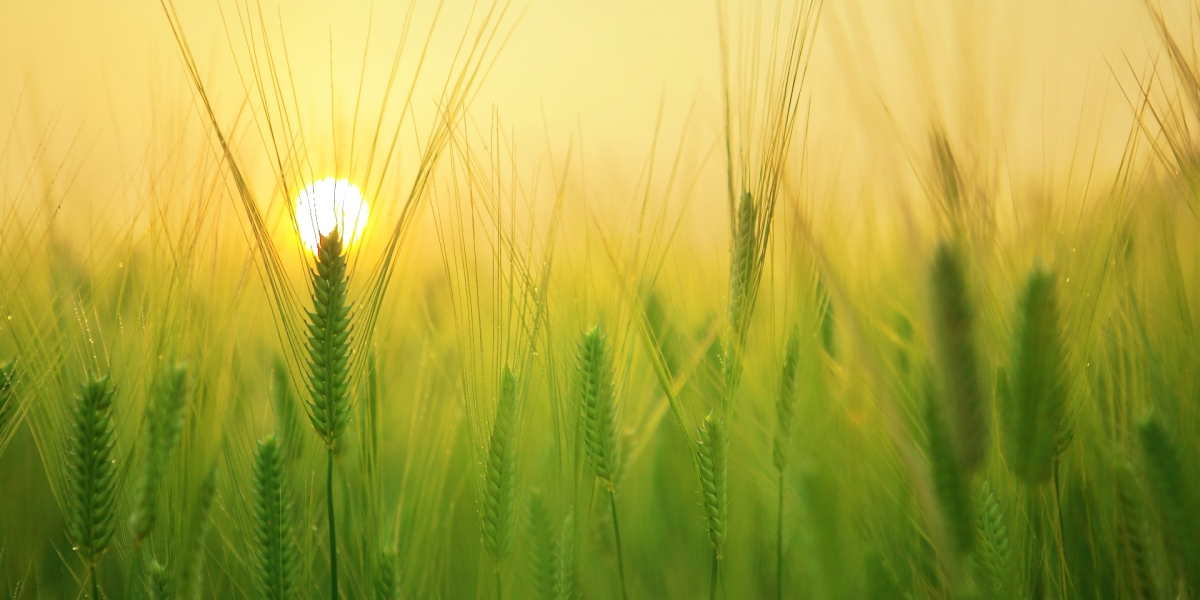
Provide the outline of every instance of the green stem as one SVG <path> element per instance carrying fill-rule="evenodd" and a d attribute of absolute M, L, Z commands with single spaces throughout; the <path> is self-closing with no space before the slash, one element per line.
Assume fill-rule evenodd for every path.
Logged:
<path fill-rule="evenodd" d="M 719 562 L 716 549 L 714 547 L 712 555 L 712 561 L 710 579 L 710 589 L 709 600 L 716 600 L 717 596 L 717 582 L 719 570 Z"/>
<path fill-rule="evenodd" d="M 610 502 L 616 546 L 618 567 L 623 600 L 628 600 L 625 574 L 623 564 L 623 555 L 615 499 L 615 490 L 610 489 Z"/>
<path fill-rule="evenodd" d="M 327 496 L 329 531 L 331 590 L 331 600 L 338 600 L 339 596 L 337 577 L 337 557 L 336 534 L 334 502 L 334 450 L 329 447 L 328 458 L 327 481 Z"/>
<path fill-rule="evenodd" d="M 783 469 L 780 469 L 778 480 L 778 499 L 777 522 L 777 542 L 776 571 L 777 579 L 776 596 L 777 600 L 782 600 L 783 596 L 783 574 L 782 570 L 783 558 L 783 524 L 784 494 L 784 478 Z"/>
<path fill-rule="evenodd" d="M 496 583 L 496 592 L 497 600 L 503 600 L 503 595 L 502 578 L 500 569 L 498 561 L 494 570 Z"/>
<path fill-rule="evenodd" d="M 100 590 L 96 574 L 95 563 L 91 563 L 89 566 L 89 577 L 91 581 L 92 593 L 91 598 L 94 600 L 100 600 Z"/>

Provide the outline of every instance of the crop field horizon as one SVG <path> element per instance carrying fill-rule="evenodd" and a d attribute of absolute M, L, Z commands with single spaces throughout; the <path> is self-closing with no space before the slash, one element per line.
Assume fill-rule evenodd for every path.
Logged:
<path fill-rule="evenodd" d="M 881 0 L 509 1 L 304 2 L 144 0 L 104 4 L 57 0 L 0 8 L 0 454 L 0 595 L 15 599 L 355 598 L 368 599 L 1183 600 L 1200 598 L 1200 437 L 1200 5 L 1194 0 L 1073 0 L 1056 3 Z"/>

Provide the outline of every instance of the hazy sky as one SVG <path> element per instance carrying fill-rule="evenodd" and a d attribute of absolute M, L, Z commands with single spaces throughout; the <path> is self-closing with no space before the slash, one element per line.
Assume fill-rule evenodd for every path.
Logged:
<path fill-rule="evenodd" d="M 968 0 L 826 0 L 807 82 L 812 119 L 808 143 L 831 173 L 872 173 L 878 161 L 904 162 L 905 148 L 923 144 L 931 121 L 943 121 L 964 146 L 972 139 L 989 148 L 985 161 L 1000 161 L 1027 175 L 1039 169 L 1059 170 L 1079 147 L 1117 147 L 1129 131 L 1128 109 L 1117 82 L 1131 83 L 1129 61 L 1140 71 L 1158 46 L 1140 0 L 983 1 Z M 635 171 L 651 141 L 660 112 L 665 140 L 676 140 L 688 109 L 697 107 L 691 126 L 697 146 L 709 148 L 720 134 L 720 69 L 715 2 L 704 0 L 526 0 L 510 8 L 512 33 L 474 106 L 476 118 L 486 121 L 493 110 L 524 145 L 536 149 L 581 135 L 588 153 Z M 61 154 L 70 140 L 90 154 L 94 166 L 142 160 L 151 126 L 193 109 L 170 31 L 157 0 L 6 0 L 0 31 L 0 133 L 13 127 L 26 154 L 48 130 Z M 338 119 L 348 120 L 369 26 L 371 31 L 368 91 L 378 89 L 396 43 L 406 2 L 262 0 L 261 7 L 274 34 L 284 31 L 294 72 L 313 114 L 304 115 L 311 128 L 329 124 L 330 70 Z M 235 2 L 177 1 L 182 20 L 210 87 L 231 114 L 244 96 L 231 61 L 231 44 L 221 17 L 236 23 Z M 426 96 L 432 100 L 442 79 L 437 67 L 449 58 L 471 4 L 448 0 L 432 47 Z M 734 1 L 729 11 L 733 33 L 758 4 Z M 430 20 L 429 2 L 424 2 L 413 23 L 419 38 Z M 239 31 L 231 43 L 238 52 L 246 47 Z"/>

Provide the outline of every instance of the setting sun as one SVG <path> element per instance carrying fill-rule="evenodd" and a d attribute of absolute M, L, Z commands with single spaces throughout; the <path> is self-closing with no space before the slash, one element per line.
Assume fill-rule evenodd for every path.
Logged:
<path fill-rule="evenodd" d="M 352 245 L 361 237 L 368 219 L 369 209 L 359 188 L 347 180 L 329 177 L 308 184 L 299 194 L 295 202 L 295 215 L 301 240 L 311 252 L 316 253 L 319 243 L 320 236 L 330 233 L 335 228 L 342 232 L 342 237 L 346 245 Z"/>

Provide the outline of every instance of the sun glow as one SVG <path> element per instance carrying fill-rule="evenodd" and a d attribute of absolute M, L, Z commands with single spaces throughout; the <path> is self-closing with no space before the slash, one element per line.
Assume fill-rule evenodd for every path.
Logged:
<path fill-rule="evenodd" d="M 341 233 L 343 241 L 347 246 L 352 245 L 360 238 L 366 226 L 369 213 L 368 206 L 359 188 L 347 180 L 329 177 L 310 183 L 300 192 L 295 201 L 295 215 L 300 237 L 305 246 L 313 253 L 317 252 L 320 236 L 330 234 L 336 227 Z"/>

